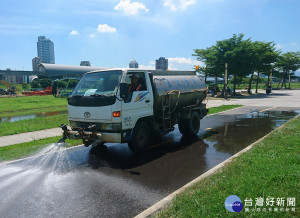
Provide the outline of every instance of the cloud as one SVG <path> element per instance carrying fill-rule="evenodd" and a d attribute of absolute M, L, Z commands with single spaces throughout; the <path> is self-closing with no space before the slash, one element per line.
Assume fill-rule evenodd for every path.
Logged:
<path fill-rule="evenodd" d="M 147 12 L 149 11 L 145 5 L 139 2 L 132 2 L 129 0 L 121 0 L 114 8 L 115 10 L 122 11 L 127 15 L 136 15 L 140 12 L 138 11 L 143 11 Z"/>
<path fill-rule="evenodd" d="M 283 50 L 290 50 L 288 49 L 292 50 L 296 48 L 297 48 L 298 44 L 297 42 L 290 42 L 292 43 L 282 44 L 277 44 L 274 46 L 278 49 Z"/>
<path fill-rule="evenodd" d="M 140 70 L 141 69 L 154 70 L 155 68 L 155 66 L 153 65 L 139 65 Z"/>
<path fill-rule="evenodd" d="M 79 35 L 80 34 L 77 30 L 73 30 L 68 34 L 71 35 Z"/>
<path fill-rule="evenodd" d="M 196 0 L 164 0 L 164 4 L 162 4 L 166 7 L 170 8 L 171 11 L 185 10 L 191 5 L 196 3 Z"/>
<path fill-rule="evenodd" d="M 168 58 L 168 62 L 169 66 L 168 68 L 171 70 L 177 70 L 179 69 L 184 70 L 189 68 L 193 69 L 195 65 L 203 65 L 203 63 L 199 61 L 191 59 L 192 58 L 178 57 L 170 58 L 172 57 Z"/>
<path fill-rule="evenodd" d="M 99 24 L 98 27 L 97 31 L 101 33 L 113 33 L 117 31 L 117 29 L 113 27 L 111 27 L 106 24 Z"/>
<path fill-rule="evenodd" d="M 176 57 L 172 58 L 168 58 L 168 62 L 173 64 L 180 65 L 188 64 L 193 65 L 197 65 L 201 64 L 201 62 L 196 60 L 190 59 L 192 58 L 179 57 Z"/>

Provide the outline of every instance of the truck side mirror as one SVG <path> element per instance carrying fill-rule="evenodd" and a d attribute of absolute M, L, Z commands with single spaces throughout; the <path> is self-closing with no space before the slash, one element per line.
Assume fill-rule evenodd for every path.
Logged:
<path fill-rule="evenodd" d="M 127 99 L 128 97 L 128 91 L 129 87 L 127 83 L 120 83 L 120 97 L 123 99 Z"/>

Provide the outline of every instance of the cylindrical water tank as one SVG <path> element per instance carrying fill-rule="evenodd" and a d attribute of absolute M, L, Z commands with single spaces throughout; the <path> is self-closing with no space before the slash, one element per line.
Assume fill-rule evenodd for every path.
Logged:
<path fill-rule="evenodd" d="M 156 91 L 154 107 L 155 112 L 161 112 L 163 106 L 168 105 L 168 101 L 166 98 L 170 98 L 170 105 L 171 111 L 174 111 L 175 109 L 180 110 L 181 108 L 193 105 L 200 105 L 203 100 L 206 96 L 206 86 L 203 79 L 199 75 L 193 74 L 195 75 L 157 75 L 153 74 L 153 83 L 155 87 Z M 167 94 L 170 97 L 166 97 Z"/>

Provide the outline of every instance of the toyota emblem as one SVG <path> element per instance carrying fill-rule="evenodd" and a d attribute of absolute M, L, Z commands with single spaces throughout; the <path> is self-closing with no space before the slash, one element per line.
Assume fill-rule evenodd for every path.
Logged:
<path fill-rule="evenodd" d="M 90 112 L 85 112 L 84 115 L 85 118 L 89 118 L 91 116 Z"/>

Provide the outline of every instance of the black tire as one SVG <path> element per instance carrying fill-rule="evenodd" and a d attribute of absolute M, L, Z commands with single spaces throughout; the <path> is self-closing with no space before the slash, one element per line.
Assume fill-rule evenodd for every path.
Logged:
<path fill-rule="evenodd" d="M 147 123 L 143 122 L 138 122 L 134 128 L 133 131 L 132 137 L 130 141 L 128 141 L 128 145 L 131 151 L 135 152 L 139 152 L 144 151 L 149 147 L 151 140 L 151 131 Z"/>
<path fill-rule="evenodd" d="M 200 118 L 199 114 L 195 111 L 193 111 L 191 115 L 190 119 L 186 119 L 180 120 L 178 124 L 180 132 L 184 135 L 191 135 L 191 136 L 195 135 L 199 132 L 200 126 Z"/>
<path fill-rule="evenodd" d="M 188 133 L 188 126 L 189 120 L 187 119 L 181 119 L 178 124 L 179 130 L 182 135 L 187 135 Z"/>

